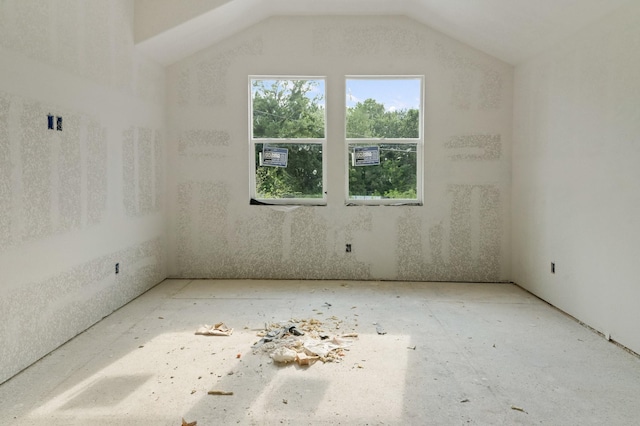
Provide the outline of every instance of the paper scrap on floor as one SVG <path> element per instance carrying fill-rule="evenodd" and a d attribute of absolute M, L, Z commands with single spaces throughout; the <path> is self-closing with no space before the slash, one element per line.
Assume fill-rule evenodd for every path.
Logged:
<path fill-rule="evenodd" d="M 230 336 L 233 332 L 233 328 L 227 327 L 224 323 L 220 322 L 213 325 L 206 325 L 200 326 L 197 330 L 195 334 L 198 335 L 225 336 Z"/>

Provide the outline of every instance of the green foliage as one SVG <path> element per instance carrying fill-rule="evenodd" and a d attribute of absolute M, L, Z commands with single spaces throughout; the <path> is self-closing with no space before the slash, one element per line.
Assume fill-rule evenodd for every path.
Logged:
<path fill-rule="evenodd" d="M 253 137 L 259 139 L 322 139 L 325 135 L 324 95 L 310 96 L 320 83 L 313 80 L 253 80 L 252 85 Z M 259 155 L 265 144 L 255 143 L 256 173 L 256 190 L 258 198 L 323 198 L 322 159 L 322 145 L 305 141 L 301 144 L 290 141 L 270 141 L 269 146 L 289 149 L 288 167 L 264 167 L 259 165 Z M 357 144 L 363 146 L 379 145 L 381 165 L 375 166 L 349 167 L 349 194 L 353 197 L 373 197 L 401 199 L 416 199 L 416 186 L 417 144 L 379 143 L 364 143 L 362 141 Z M 380 138 L 419 138 L 419 113 L 417 109 L 386 111 L 383 105 L 372 99 L 368 99 L 347 110 L 347 137 L 357 139 Z"/>
<path fill-rule="evenodd" d="M 403 199 L 417 199 L 417 186 L 417 159 L 416 155 L 417 144 L 383 144 L 375 143 L 367 144 L 359 143 L 351 146 L 369 146 L 376 145 L 380 147 L 380 166 L 349 166 L 349 197 L 373 197 Z M 373 99 L 368 99 L 347 110 L 347 137 L 355 139 L 384 138 L 388 139 L 397 138 L 402 139 L 419 137 L 419 111 L 415 109 L 390 111 L 385 111 L 384 105 L 378 103 Z"/>
<path fill-rule="evenodd" d="M 320 104 L 324 99 L 323 95 L 309 96 L 319 83 L 313 80 L 253 80 L 252 85 L 253 127 L 253 138 L 288 139 L 311 139 L 324 138 L 325 125 L 323 109 Z M 259 163 L 259 154 L 262 150 L 263 144 L 256 144 L 256 190 L 258 198 L 322 198 L 322 144 L 270 143 L 269 146 L 289 149 L 288 167 L 262 167 Z"/>
<path fill-rule="evenodd" d="M 324 111 L 319 104 L 325 96 L 319 95 L 310 98 L 307 94 L 318 86 L 318 82 L 313 80 L 253 80 L 252 85 L 253 101 L 253 138 L 324 138 Z"/>
<path fill-rule="evenodd" d="M 368 99 L 363 102 L 359 102 L 353 107 L 347 109 L 346 124 L 346 133 L 347 138 L 359 139 L 362 138 L 419 138 L 419 111 L 415 109 L 389 111 L 385 111 L 384 105 L 376 102 L 374 99 Z"/>
<path fill-rule="evenodd" d="M 288 167 L 259 167 L 259 155 L 263 148 L 264 144 L 256 144 L 256 182 L 258 198 L 322 198 L 322 145 L 318 144 L 270 144 L 268 146 L 288 149 Z"/>
<path fill-rule="evenodd" d="M 416 156 L 417 144 L 377 144 L 380 148 L 380 165 L 372 166 L 349 166 L 349 195 L 354 198 L 363 197 L 368 198 L 372 197 L 402 199 L 416 199 L 416 182 Z M 364 144 L 357 144 L 364 147 Z"/>

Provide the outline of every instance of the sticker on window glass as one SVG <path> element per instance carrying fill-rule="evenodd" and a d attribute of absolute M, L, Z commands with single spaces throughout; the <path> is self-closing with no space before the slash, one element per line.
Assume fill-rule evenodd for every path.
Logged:
<path fill-rule="evenodd" d="M 278 167 L 287 167 L 288 157 L 288 149 L 284 148 L 264 147 L 261 154 L 260 163 L 261 166 Z"/>
<path fill-rule="evenodd" d="M 370 147 L 353 147 L 354 151 L 352 157 L 352 162 L 353 166 L 366 166 L 379 165 L 380 163 L 379 146 L 372 146 Z"/>

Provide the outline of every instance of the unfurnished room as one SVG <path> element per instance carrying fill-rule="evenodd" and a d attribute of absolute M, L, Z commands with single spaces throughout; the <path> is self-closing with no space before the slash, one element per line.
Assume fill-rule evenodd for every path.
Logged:
<path fill-rule="evenodd" d="M 640 415 L 640 0 L 0 0 L 0 424 L 5 425 L 445 425 L 638 425 Z"/>

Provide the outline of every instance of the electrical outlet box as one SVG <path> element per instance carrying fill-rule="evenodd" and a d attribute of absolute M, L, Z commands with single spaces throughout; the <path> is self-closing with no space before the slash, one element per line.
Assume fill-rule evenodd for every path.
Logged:
<path fill-rule="evenodd" d="M 120 267 L 119 263 L 116 263 L 115 266 L 115 274 L 119 274 L 120 268 Z"/>
<path fill-rule="evenodd" d="M 349 253 L 352 251 L 352 247 L 350 243 L 347 243 L 346 246 L 346 252 Z"/>
<path fill-rule="evenodd" d="M 551 273 L 554 274 L 555 274 L 555 262 L 551 262 Z"/>

